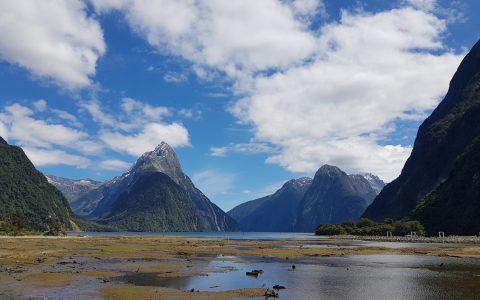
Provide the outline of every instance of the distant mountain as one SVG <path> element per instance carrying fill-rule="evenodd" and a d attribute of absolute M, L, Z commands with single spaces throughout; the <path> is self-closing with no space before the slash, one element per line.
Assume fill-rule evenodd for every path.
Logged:
<path fill-rule="evenodd" d="M 161 231 L 233 231 L 237 229 L 236 222 L 208 199 L 202 192 L 195 187 L 189 177 L 184 174 L 174 150 L 167 144 L 162 142 L 155 150 L 143 154 L 130 169 L 130 170 L 122 175 L 105 182 L 97 188 L 89 192 L 73 202 L 71 206 L 83 207 L 78 212 L 103 224 L 123 224 L 121 229 L 142 231 L 155 229 Z M 148 217 L 153 222 L 158 222 L 155 224 L 135 225 L 126 220 L 121 220 L 122 216 L 137 219 L 139 215 L 146 214 L 150 215 L 162 203 L 170 205 L 178 200 L 178 206 L 170 211 L 168 218 L 173 218 L 180 221 L 172 227 L 167 219 Z M 145 211 L 128 211 L 124 209 L 130 207 L 125 204 L 129 198 Z M 152 173 L 160 173 L 169 177 L 170 181 L 151 174 Z M 190 205 L 184 206 L 185 194 Z M 182 211 L 179 207 L 188 207 L 193 208 Z M 171 196 L 171 199 L 160 199 L 164 196 Z M 148 186 L 157 182 L 161 186 Z M 187 227 L 185 224 L 186 220 L 190 220 Z M 179 187 L 184 193 L 178 193 Z M 133 226 L 123 226 L 128 223 Z"/>
<path fill-rule="evenodd" d="M 307 177 L 289 181 L 273 194 L 268 196 L 241 204 L 228 212 L 239 224 L 242 231 L 313 231 L 319 223 L 335 223 L 350 220 L 356 220 L 363 212 L 368 205 L 383 187 L 385 183 L 373 174 L 348 175 L 336 167 L 325 165 L 318 170 L 313 180 Z"/>
<path fill-rule="evenodd" d="M 428 199 L 417 211 L 416 216 L 433 225 L 443 221 L 444 214 L 433 207 L 454 208 L 465 213 L 455 215 L 455 219 L 464 224 L 467 220 L 462 219 L 471 217 L 467 211 L 471 207 L 467 198 L 472 200 L 471 195 L 466 198 L 458 199 L 451 199 L 452 195 L 460 195 L 463 191 L 453 191 L 452 189 L 460 178 L 470 182 L 474 182 L 474 173 L 467 173 L 464 165 L 457 161 L 466 153 L 467 149 L 474 149 L 475 139 L 480 136 L 480 40 L 464 59 L 450 82 L 450 87 L 444 99 L 420 127 L 414 145 L 411 155 L 407 161 L 399 177 L 386 186 L 366 211 L 364 217 L 380 221 L 386 218 L 400 219 L 409 215 L 422 199 L 429 194 Z M 473 159 L 475 154 L 468 154 L 466 160 Z M 444 225 L 442 230 L 447 232 L 450 228 Z M 452 227 L 458 233 L 461 227 Z M 472 191 L 469 186 L 464 192 Z M 432 220 L 437 218 L 436 223 Z"/>
<path fill-rule="evenodd" d="M 49 183 L 53 185 L 59 190 L 60 190 L 67 200 L 71 203 L 92 190 L 100 186 L 101 182 L 88 179 L 84 179 L 76 180 L 59 177 L 52 175 L 45 175 Z M 72 209 L 75 213 L 75 209 L 73 206 Z"/>
<path fill-rule="evenodd" d="M 295 222 L 299 204 L 308 188 L 309 188 L 312 182 L 311 178 L 304 177 L 299 179 L 288 181 L 277 191 L 273 194 L 268 196 L 241 204 L 229 211 L 228 214 L 237 221 L 242 231 L 282 232 L 294 231 Z"/>
<path fill-rule="evenodd" d="M 41 172 L 37 171 L 33 165 L 20 147 L 8 145 L 6 141 L 0 137 L 0 221 L 9 221 L 13 220 L 26 228 L 41 231 L 46 231 L 55 227 L 58 229 L 69 230 L 74 227 L 73 216 L 66 199 L 54 186 L 50 184 Z"/>
<path fill-rule="evenodd" d="M 373 188 L 376 194 L 379 194 L 385 186 L 385 182 L 375 175 L 370 173 L 366 173 L 364 174 L 360 174 L 360 176 L 361 176 L 369 182 L 371 187 Z"/>
<path fill-rule="evenodd" d="M 327 224 L 338 223 L 349 220 L 357 220 L 375 197 L 377 194 L 375 190 L 370 183 L 363 175 L 348 175 L 337 167 L 328 165 L 324 165 L 315 174 L 313 181 L 299 205 L 295 227 L 295 231 L 304 231 L 309 232 L 314 231 L 317 225 L 322 224 Z"/>

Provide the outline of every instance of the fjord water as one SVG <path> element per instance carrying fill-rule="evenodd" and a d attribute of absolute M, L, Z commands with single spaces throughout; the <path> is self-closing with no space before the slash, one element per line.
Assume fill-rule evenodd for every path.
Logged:
<path fill-rule="evenodd" d="M 208 276 L 197 276 L 170 278 L 162 277 L 155 273 L 145 273 L 133 274 L 117 278 L 117 280 L 128 282 L 138 285 L 168 287 L 183 290 L 220 291 L 243 288 L 271 287 L 277 284 L 287 287 L 279 292 L 281 298 L 288 299 L 475 299 L 480 292 L 480 262 L 473 259 L 465 259 L 422 256 L 392 255 L 355 255 L 340 257 L 320 257 L 295 263 L 295 270 L 292 269 L 292 262 L 278 259 L 265 259 L 261 260 L 231 257 L 219 257 L 208 264 Z M 265 272 L 257 277 L 246 276 L 244 272 L 259 268 Z"/>
<path fill-rule="evenodd" d="M 175 236 L 197 238 L 210 238 L 219 239 L 242 240 L 261 240 L 265 241 L 284 240 L 296 240 L 300 241 L 311 240 L 326 240 L 328 237 L 317 236 L 312 233 L 279 232 L 80 232 L 82 233 L 74 232 L 69 232 L 68 235 L 79 235 L 77 234 L 95 236 L 103 235 L 126 236 Z"/>

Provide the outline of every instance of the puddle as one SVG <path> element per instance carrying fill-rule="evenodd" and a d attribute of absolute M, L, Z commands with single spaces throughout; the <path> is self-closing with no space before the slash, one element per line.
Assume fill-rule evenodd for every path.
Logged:
<path fill-rule="evenodd" d="M 209 263 L 204 276 L 162 277 L 160 273 L 138 273 L 117 277 L 116 280 L 137 285 L 170 287 L 181 290 L 220 291 L 243 288 L 271 287 L 278 284 L 287 288 L 279 291 L 281 298 L 294 299 L 423 299 L 455 298 L 471 299 L 480 293 L 480 278 L 474 274 L 480 274 L 480 263 L 476 260 L 404 255 L 370 255 L 363 256 L 329 257 L 295 263 L 295 270 L 292 270 L 292 262 L 273 262 L 267 263 L 255 261 L 245 263 L 227 260 L 216 260 Z M 246 272 L 254 269 L 260 269 L 265 271 L 257 277 L 246 276 Z M 443 264 L 440 271 L 439 264 Z"/>

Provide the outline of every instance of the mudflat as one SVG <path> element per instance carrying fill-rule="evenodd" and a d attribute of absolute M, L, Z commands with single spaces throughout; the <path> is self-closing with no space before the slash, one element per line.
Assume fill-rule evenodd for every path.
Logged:
<path fill-rule="evenodd" d="M 234 271 L 236 262 L 247 265 L 259 262 L 266 263 L 281 263 L 293 267 L 306 261 L 311 265 L 327 263 L 326 259 L 359 256 L 391 255 L 397 257 L 419 256 L 424 257 L 466 259 L 479 262 L 471 268 L 466 285 L 467 292 L 479 289 L 473 284 L 480 279 L 480 244 L 424 244 L 380 243 L 364 242 L 351 239 L 312 241 L 268 241 L 236 240 L 167 236 L 89 236 L 75 235 L 64 237 L 0 237 L 0 299 L 32 298 L 65 299 L 219 299 L 263 297 L 270 286 L 262 286 L 259 281 L 258 286 L 247 288 L 241 286 L 220 290 L 216 289 L 218 282 L 213 282 L 218 274 L 227 274 Z M 199 289 L 193 288 L 186 290 L 172 283 L 178 278 L 189 278 L 207 276 L 214 274 L 210 287 Z M 212 267 L 214 261 L 231 261 L 232 268 L 228 264 Z M 438 263 L 438 269 L 442 267 L 443 263 Z"/>

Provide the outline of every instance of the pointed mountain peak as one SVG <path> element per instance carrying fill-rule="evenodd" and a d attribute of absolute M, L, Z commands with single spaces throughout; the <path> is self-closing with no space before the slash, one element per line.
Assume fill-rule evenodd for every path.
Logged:
<path fill-rule="evenodd" d="M 160 156 L 164 156 L 170 154 L 175 153 L 173 149 L 170 145 L 163 141 L 154 149 L 153 153 Z"/>
<path fill-rule="evenodd" d="M 8 145 L 8 144 L 0 135 L 0 144 L 3 144 Z"/>
<path fill-rule="evenodd" d="M 129 173 L 133 172 L 137 173 L 146 172 L 159 172 L 163 173 L 167 175 L 178 184 L 185 178 L 178 159 L 174 151 L 171 146 L 164 142 L 161 142 L 153 151 L 147 152 L 142 155 L 137 161 L 134 166 L 130 169 Z"/>

